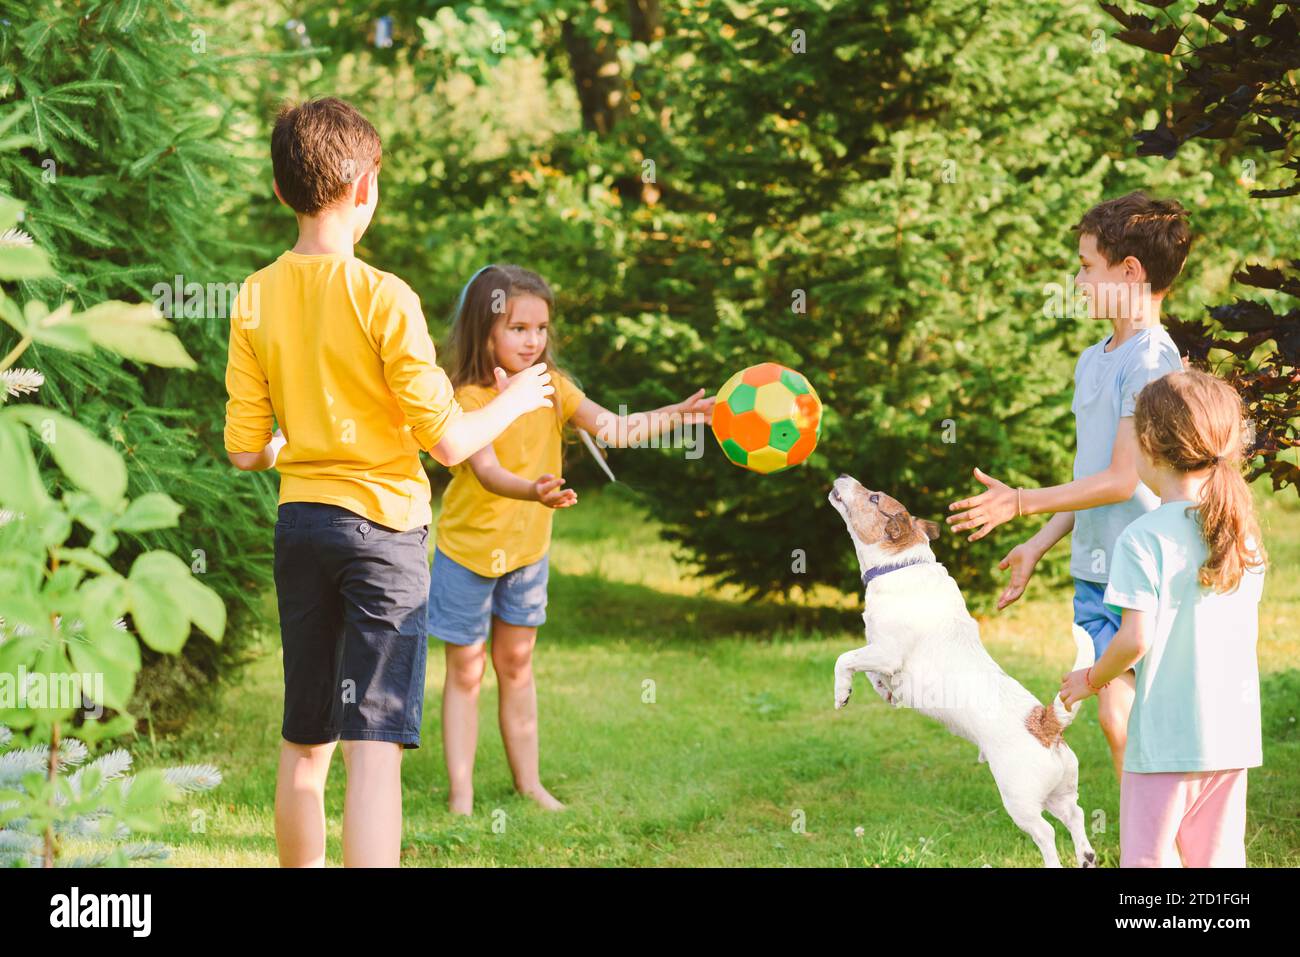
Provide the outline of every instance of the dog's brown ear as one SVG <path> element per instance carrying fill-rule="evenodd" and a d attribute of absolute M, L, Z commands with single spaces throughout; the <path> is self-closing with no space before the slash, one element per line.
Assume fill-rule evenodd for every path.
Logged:
<path fill-rule="evenodd" d="M 885 539 L 891 543 L 897 543 L 902 539 L 910 537 L 910 531 L 906 515 L 890 515 L 887 520 L 884 529 Z"/>
<path fill-rule="evenodd" d="M 929 540 L 935 540 L 940 536 L 941 526 L 932 521 L 921 519 L 913 519 L 914 523 L 918 530 Z"/>

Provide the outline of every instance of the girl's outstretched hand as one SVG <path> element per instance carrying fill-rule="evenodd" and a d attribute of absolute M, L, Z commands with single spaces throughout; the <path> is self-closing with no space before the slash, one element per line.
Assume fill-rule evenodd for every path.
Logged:
<path fill-rule="evenodd" d="M 1058 693 L 1067 709 L 1077 702 L 1087 699 L 1095 693 L 1090 686 L 1087 679 L 1088 669 L 1081 669 L 1062 676 L 1062 682 Z"/>
<path fill-rule="evenodd" d="M 550 508 L 565 508 L 576 504 L 577 500 L 576 492 L 571 489 L 565 489 L 561 488 L 565 480 L 549 474 L 544 474 L 538 478 L 534 484 L 537 501 Z"/>
<path fill-rule="evenodd" d="M 712 414 L 716 400 L 716 396 L 704 397 L 705 389 L 701 388 L 686 399 L 675 405 L 673 410 L 682 414 L 685 422 L 711 422 Z"/>

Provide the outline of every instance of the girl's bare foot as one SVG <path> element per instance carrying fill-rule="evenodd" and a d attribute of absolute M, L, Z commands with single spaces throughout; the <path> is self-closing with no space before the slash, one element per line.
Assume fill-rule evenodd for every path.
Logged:
<path fill-rule="evenodd" d="M 448 808 L 451 813 L 466 816 L 472 816 L 473 798 L 472 793 L 467 795 L 460 795 L 453 793 L 449 798 Z"/>
<path fill-rule="evenodd" d="M 551 811 L 562 811 L 567 808 L 543 787 L 540 784 L 528 789 L 519 789 L 522 795 L 531 799 L 544 809 Z"/>

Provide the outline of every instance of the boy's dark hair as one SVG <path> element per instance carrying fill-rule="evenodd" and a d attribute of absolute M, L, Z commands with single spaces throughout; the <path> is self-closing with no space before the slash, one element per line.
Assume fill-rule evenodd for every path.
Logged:
<path fill-rule="evenodd" d="M 283 107 L 278 113 L 272 134 L 271 149 L 275 181 L 285 202 L 298 213 L 314 215 L 340 200 L 356 178 L 378 167 L 382 154 L 381 140 L 373 127 L 352 105 L 333 97 L 326 97 Z"/>
<path fill-rule="evenodd" d="M 1184 265 L 1191 243 L 1191 238 L 1186 209 L 1175 200 L 1152 199 L 1140 190 L 1126 195 L 1100 203 L 1089 210 L 1073 228 L 1077 233 L 1094 235 L 1100 253 L 1113 265 L 1132 255 L 1142 263 L 1153 292 L 1160 293 L 1170 288 Z"/>

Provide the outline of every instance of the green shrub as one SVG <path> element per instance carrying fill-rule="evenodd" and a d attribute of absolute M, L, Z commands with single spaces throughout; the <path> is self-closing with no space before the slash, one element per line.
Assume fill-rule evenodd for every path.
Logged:
<path fill-rule="evenodd" d="M 240 227 L 257 168 L 245 160 L 247 120 L 231 103 L 214 94 L 233 62 L 219 51 L 231 38 L 212 21 L 199 19 L 183 5 L 147 0 L 131 3 L 6 5 L 0 45 L 0 187 L 27 206 L 22 226 L 51 254 L 58 278 L 21 280 L 20 298 L 66 299 L 80 310 L 112 298 L 157 301 L 164 286 L 239 282 L 268 256 L 261 237 Z M 178 659 L 148 653 L 136 710 L 165 724 L 182 719 L 209 681 L 237 661 L 253 632 L 258 600 L 270 582 L 270 529 L 274 520 L 275 476 L 238 473 L 226 460 L 222 445 L 227 322 L 218 302 L 172 312 L 177 334 L 199 363 L 192 374 L 142 364 L 99 348 L 85 354 L 65 353 L 38 341 L 24 359 L 46 375 L 45 402 L 111 442 L 130 464 L 128 494 L 168 493 L 183 509 L 174 527 L 124 535 L 112 562 L 121 571 L 147 549 L 165 549 L 193 567 L 230 607 L 233 639 L 222 647 L 199 635 Z M 15 344 L 14 330 L 0 327 L 0 355 Z"/>

